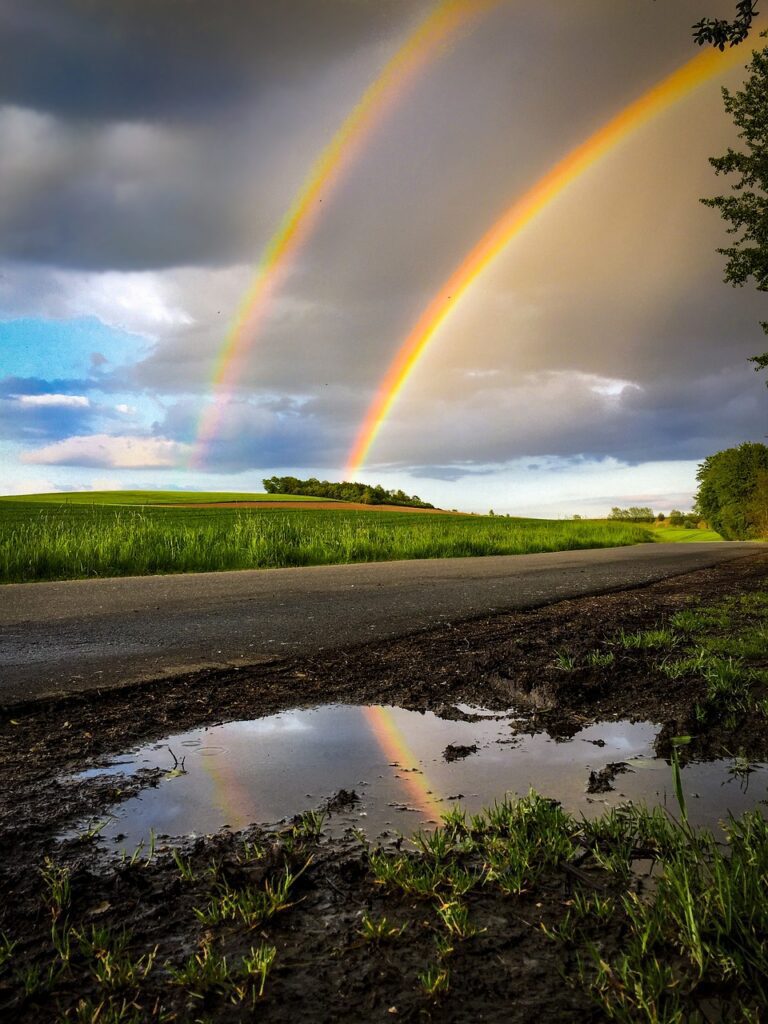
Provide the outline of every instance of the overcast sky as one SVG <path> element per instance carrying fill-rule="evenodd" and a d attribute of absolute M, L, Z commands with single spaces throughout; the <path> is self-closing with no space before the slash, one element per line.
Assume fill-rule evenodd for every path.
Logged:
<path fill-rule="evenodd" d="M 571 148 L 655 82 L 695 54 L 689 26 L 703 15 L 727 14 L 734 3 L 703 0 L 504 0 L 468 21 L 391 103 L 327 200 L 314 232 L 291 264 L 246 359 L 200 469 L 188 464 L 218 353 L 262 253 L 318 155 L 389 58 L 432 7 L 420 0 L 60 0 L 0 0 L 0 490 L 5 493 L 114 486 L 260 490 L 262 476 L 287 473 L 338 478 L 377 384 L 412 323 L 447 276 L 506 206 Z M 726 287 L 717 247 L 728 239 L 717 214 L 697 201 L 722 189 L 706 159 L 735 140 L 718 91 L 744 79 L 738 68 L 706 85 L 629 138 L 573 185 L 521 234 L 470 291 L 435 339 L 404 390 L 360 475 L 452 507 L 538 514 L 601 513 L 616 503 L 690 507 L 697 462 L 718 449 L 767 434 L 765 385 L 744 360 L 763 348 L 764 301 L 752 290 Z"/>

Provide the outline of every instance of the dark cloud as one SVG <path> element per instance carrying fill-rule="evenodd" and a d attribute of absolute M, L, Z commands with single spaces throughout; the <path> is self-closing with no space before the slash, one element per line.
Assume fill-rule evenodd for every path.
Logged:
<path fill-rule="evenodd" d="M 232 106 L 255 100 L 282 84 L 292 88 L 308 84 L 325 65 L 396 31 L 426 5 L 403 0 L 256 0 L 34 0 L 4 0 L 0 32 L 0 102 L 52 112 L 66 117 L 92 119 L 205 119 L 231 111 Z"/>
<path fill-rule="evenodd" d="M 338 467 L 342 461 L 345 441 L 344 420 L 340 417 L 321 414 L 301 402 L 283 397 L 265 396 L 260 399 L 233 402 L 229 404 L 214 438 L 199 452 L 203 469 L 215 472 L 237 472 L 249 469 L 268 469 L 275 466 L 316 467 Z M 155 436 L 186 442 L 194 441 L 199 417 L 199 403 L 186 400 L 170 405 L 162 419 L 154 424 Z"/>
<path fill-rule="evenodd" d="M 10 14 L 0 26 L 0 105 L 0 148 L 9 156 L 0 171 L 0 257 L 79 268 L 128 270 L 257 260 L 317 156 L 427 5 L 400 0 L 225 0 L 214 5 L 207 0 L 10 0 Z M 407 304 L 410 292 L 448 272 L 470 238 L 478 237 L 517 192 L 667 68 L 689 55 L 686 21 L 697 0 L 685 0 L 673 14 L 650 3 L 632 17 L 605 18 L 603 0 L 581 0 L 578 17 L 552 0 L 532 14 L 518 4 L 502 4 L 495 13 L 480 18 L 404 89 L 391 114 L 381 120 L 338 193 L 324 196 L 330 208 L 304 257 L 319 281 L 336 282 L 340 258 L 354 293 Z M 600 59 L 586 66 L 582 50 L 572 44 L 585 23 Z"/>
<path fill-rule="evenodd" d="M 27 304 L 47 316 L 95 315 L 152 340 L 151 350 L 116 369 L 94 356 L 88 382 L 28 382 L 26 394 L 95 395 L 89 407 L 20 404 L 13 391 L 4 395 L 7 429 L 56 442 L 76 433 L 73 444 L 49 444 L 37 461 L 71 465 L 166 466 L 193 442 L 225 337 L 260 255 L 314 160 L 408 28 L 429 8 L 406 0 L 81 0 L 9 1 L 0 33 L 0 255 L 20 285 L 0 288 L 15 312 Z M 743 361 L 760 347 L 761 297 L 722 286 L 721 226 L 697 198 L 717 188 L 706 158 L 733 139 L 714 84 L 645 128 L 579 180 L 523 234 L 450 317 L 401 395 L 370 456 L 378 465 L 443 480 L 488 474 L 515 459 L 697 459 L 719 447 L 764 434 L 764 390 Z M 205 457 L 208 470 L 235 471 L 283 466 L 334 470 L 343 464 L 370 400 L 407 331 L 451 271 L 505 207 L 567 151 L 648 86 L 694 53 L 687 33 L 702 3 L 606 5 L 605 0 L 545 0 L 535 5 L 508 3 L 473 25 L 412 81 L 323 200 L 323 215 L 286 275 L 265 316 L 246 330 L 247 350 L 219 429 Z M 166 411 L 155 424 L 147 422 L 113 443 L 100 432 L 110 412 L 97 402 L 113 392 L 153 397 Z"/>

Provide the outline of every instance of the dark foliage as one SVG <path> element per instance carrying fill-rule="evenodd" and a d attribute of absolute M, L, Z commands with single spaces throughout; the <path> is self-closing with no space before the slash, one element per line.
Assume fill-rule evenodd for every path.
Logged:
<path fill-rule="evenodd" d="M 703 18 L 693 26 L 695 42 L 699 45 L 711 45 L 723 51 L 726 46 L 734 46 L 739 44 L 747 38 L 751 29 L 753 20 L 758 15 L 757 0 L 739 0 L 736 5 L 736 14 L 734 20 Z"/>
<path fill-rule="evenodd" d="M 610 520 L 634 522 L 653 522 L 656 516 L 650 507 L 631 507 L 627 509 L 622 509 L 617 507 L 613 507 L 607 518 Z"/>
<path fill-rule="evenodd" d="M 731 148 L 722 156 L 709 159 L 716 173 L 736 176 L 729 194 L 701 200 L 704 204 L 718 210 L 725 221 L 730 224 L 728 233 L 737 236 L 732 245 L 718 250 L 726 259 L 725 281 L 739 288 L 751 278 L 759 291 L 768 291 L 768 48 L 754 53 L 748 68 L 752 72 L 742 90 L 732 93 L 723 88 L 725 110 L 732 118 L 743 144 L 743 150 L 737 151 Z M 768 352 L 752 358 L 757 370 L 768 368 Z M 768 334 L 768 321 L 763 321 L 762 328 Z"/>
<path fill-rule="evenodd" d="M 739 447 L 727 449 L 709 457 L 700 465 L 697 477 L 700 485 L 696 500 L 697 512 L 727 540 L 756 538 L 768 536 L 768 447 L 759 443 L 743 443 Z"/>
<path fill-rule="evenodd" d="M 315 478 L 304 480 L 288 476 L 283 478 L 276 476 L 262 480 L 267 493 L 309 496 L 374 505 L 392 505 L 432 509 L 433 505 L 423 501 L 417 496 L 406 495 L 402 490 L 388 490 L 379 485 L 374 485 L 356 482 L 338 482 L 321 481 Z"/>

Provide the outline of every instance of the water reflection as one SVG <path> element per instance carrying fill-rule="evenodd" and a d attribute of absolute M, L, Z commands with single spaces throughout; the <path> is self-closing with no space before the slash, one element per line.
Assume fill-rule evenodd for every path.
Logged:
<path fill-rule="evenodd" d="M 433 822 L 458 799 L 471 813 L 509 793 L 522 796 L 531 788 L 561 801 L 568 810 L 591 816 L 628 798 L 675 807 L 669 766 L 652 755 L 658 727 L 648 722 L 613 721 L 590 725 L 565 742 L 542 733 L 528 735 L 517 733 L 514 717 L 468 707 L 457 710 L 471 720 L 450 719 L 394 707 L 325 706 L 185 732 L 119 757 L 107 771 L 129 772 L 151 767 L 169 769 L 159 785 L 118 806 L 101 836 L 129 848 L 154 833 L 180 836 L 213 832 L 225 825 L 237 830 L 255 822 L 275 822 L 321 804 L 340 789 L 355 790 L 360 802 L 333 816 L 331 826 L 336 832 L 357 825 L 373 837 L 385 832 L 409 831 Z M 733 773 L 733 761 L 690 764 L 683 772 L 691 822 L 713 826 L 730 812 L 737 814 L 765 798 L 768 771 L 760 764 L 746 778 Z M 627 762 L 632 770 L 616 777 L 613 791 L 591 796 L 585 791 L 590 773 L 618 761 Z M 449 744 L 461 752 L 455 760 L 445 760 L 444 753 Z M 477 749 L 463 757 L 462 748 Z"/>

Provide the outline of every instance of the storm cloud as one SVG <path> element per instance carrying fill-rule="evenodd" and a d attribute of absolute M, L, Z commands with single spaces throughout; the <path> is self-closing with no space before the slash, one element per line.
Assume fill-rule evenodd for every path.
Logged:
<path fill-rule="evenodd" d="M 29 376 L 1 367 L 0 434 L 17 443 L 24 465 L 181 469 L 187 464 L 224 340 L 261 255 L 320 151 L 429 5 L 408 0 L 221 0 L 40 0 L 5 0 L 0 43 L 0 321 L 27 318 L 66 326 L 91 317 L 123 339 L 121 359 L 111 352 L 70 380 L 41 365 Z M 763 296 L 722 285 L 722 224 L 698 199 L 720 189 L 706 158 L 735 140 L 719 96 L 720 82 L 712 82 L 626 141 L 550 205 L 476 284 L 436 336 L 397 402 L 371 453 L 372 470 L 436 480 L 482 475 L 525 458 L 611 460 L 634 466 L 661 458 L 691 462 L 727 445 L 765 435 L 765 388 L 745 362 L 762 344 Z M 399 344 L 443 281 L 504 208 L 565 153 L 646 88 L 694 55 L 689 32 L 693 20 L 717 12 L 718 3 L 507 2 L 473 20 L 402 91 L 322 199 L 323 213 L 283 280 L 264 318 L 248 327 L 251 343 L 202 464 L 208 472 L 231 473 L 305 467 L 338 473 Z M 739 69 L 722 79 L 738 85 Z"/>

